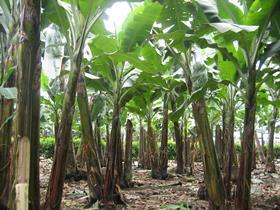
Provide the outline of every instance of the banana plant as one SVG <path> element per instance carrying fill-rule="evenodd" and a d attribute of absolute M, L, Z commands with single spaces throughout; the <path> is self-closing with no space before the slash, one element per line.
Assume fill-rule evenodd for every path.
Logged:
<path fill-rule="evenodd" d="M 279 78 L 279 73 L 278 75 L 268 80 L 266 83 L 267 88 L 271 101 L 270 103 L 272 107 L 272 111 L 270 119 L 268 124 L 269 132 L 269 136 L 268 149 L 266 163 L 266 170 L 271 173 L 276 172 L 274 160 L 273 144 L 274 140 L 274 136 L 276 125 L 280 104 Z"/>
<path fill-rule="evenodd" d="M 180 174 L 180 173 L 184 173 L 183 151 L 182 132 L 178 117 L 184 114 L 185 109 L 180 114 L 176 113 L 178 105 L 182 105 L 185 100 L 187 96 L 183 94 L 187 91 L 183 76 L 180 70 L 177 69 L 178 65 L 175 59 L 168 59 L 162 62 L 165 62 L 165 68 L 168 71 L 163 72 L 162 75 L 158 76 L 158 84 L 162 91 L 164 96 L 165 93 L 168 99 L 167 103 L 171 105 L 170 109 L 172 113 L 165 117 L 173 122 L 176 146 L 176 155 L 177 167 L 176 172 Z M 164 164 L 160 164 L 163 168 L 168 166 Z M 165 168 L 163 174 L 168 174 Z M 164 127 L 162 127 L 163 132 L 164 131 Z M 146 81 L 149 81 L 148 77 Z M 162 138 L 164 135 L 162 132 Z M 165 158 L 160 158 L 161 160 Z M 162 175 L 163 179 L 165 177 Z M 162 153 L 162 146 L 161 151 Z M 165 98 L 165 96 L 162 97 Z M 164 120 L 163 123 L 164 126 Z"/>
<path fill-rule="evenodd" d="M 217 76 L 220 82 L 219 86 L 219 90 L 214 94 L 218 94 L 212 98 L 220 109 L 220 113 L 222 113 L 222 119 L 223 129 L 222 138 L 224 146 L 221 146 L 221 150 L 222 154 L 219 154 L 220 167 L 223 169 L 224 177 L 224 183 L 227 199 L 230 199 L 231 195 L 231 180 L 232 168 L 234 164 L 237 168 L 234 147 L 234 140 L 235 116 L 234 114 L 237 108 L 238 99 L 238 95 L 242 94 L 239 85 L 239 79 L 236 68 L 230 61 L 224 60 L 221 53 L 217 51 L 215 57 L 215 63 L 216 67 L 219 71 Z"/>
<path fill-rule="evenodd" d="M 170 72 L 167 72 L 162 78 L 164 86 L 162 86 L 163 98 L 163 108 L 162 112 L 163 116 L 162 123 L 161 146 L 160 151 L 160 163 L 159 161 L 160 168 L 160 172 L 159 174 L 161 179 L 164 179 L 168 177 L 167 170 L 168 161 L 167 154 L 168 129 L 169 116 L 168 112 L 169 108 L 168 108 L 170 103 L 173 113 L 176 109 L 176 101 L 180 101 L 178 95 L 184 91 L 186 91 L 186 87 L 184 81 L 175 78 L 174 75 L 170 75 Z M 182 138 L 179 122 L 175 120 L 173 121 L 175 133 L 176 149 L 177 170 L 176 170 L 179 174 L 184 172 L 183 164 L 184 165 L 183 161 Z"/>
<path fill-rule="evenodd" d="M 0 45 L 1 49 L 0 58 L 0 146 L 0 168 L 4 169 L 0 171 L 0 195 L 2 196 L 0 199 L 0 205 L 7 207 L 9 198 L 10 191 L 11 185 L 12 187 L 10 176 L 11 178 L 12 173 L 9 169 L 8 165 L 9 161 L 9 153 L 12 135 L 12 129 L 13 119 L 15 115 L 14 108 L 14 103 L 17 94 L 15 86 L 16 53 L 17 44 L 16 44 L 18 25 L 18 12 L 17 1 L 1 1 L 0 6 Z"/>
<path fill-rule="evenodd" d="M 106 174 L 104 180 L 103 196 L 102 205 L 108 206 L 113 205 L 118 202 L 119 194 L 116 187 L 120 180 L 122 171 L 122 164 L 118 155 L 120 147 L 120 119 L 121 111 L 124 106 L 132 97 L 136 89 L 134 84 L 141 72 L 139 69 L 150 72 L 156 69 L 154 65 L 147 65 L 147 61 L 143 61 L 138 58 L 143 54 L 140 49 L 140 51 L 135 48 L 144 44 L 149 37 L 151 29 L 160 12 L 161 8 L 160 4 L 148 1 L 134 9 L 132 13 L 127 18 L 123 25 L 122 30 L 117 34 L 109 34 L 106 32 L 101 33 L 92 40 L 91 49 L 94 54 L 91 64 L 92 74 L 100 78 L 92 81 L 89 85 L 98 89 L 106 92 L 108 100 L 113 108 L 113 112 L 110 141 L 109 146 L 109 151 L 106 168 Z M 117 170 L 117 177 L 115 177 L 114 173 L 115 167 Z M 135 27 L 136 23 L 140 27 Z"/>
<path fill-rule="evenodd" d="M 105 200 L 113 199 L 106 197 L 110 195 L 110 190 L 114 190 L 115 180 L 114 173 L 116 154 L 120 151 L 117 151 L 118 146 L 120 139 L 119 132 L 117 132 L 120 128 L 120 120 L 121 110 L 129 99 L 132 97 L 135 90 L 134 84 L 139 75 L 140 71 L 130 66 L 126 66 L 124 62 L 118 62 L 106 55 L 96 53 L 101 50 L 96 47 L 98 44 L 102 44 L 105 38 L 104 36 L 101 43 L 97 40 L 101 37 L 97 37 L 97 38 L 93 40 L 93 44 L 91 46 L 92 51 L 95 52 L 95 57 L 93 58 L 92 67 L 93 71 L 91 73 L 98 77 L 98 79 L 88 81 L 88 87 L 95 88 L 95 90 L 100 90 L 106 93 L 107 100 L 113 109 L 111 133 L 109 144 L 109 151 L 106 169 L 106 174 L 104 182 L 104 189 L 103 196 L 106 196 L 103 201 L 105 206 L 109 202 Z M 118 176 L 121 177 L 122 170 L 118 166 Z M 106 42 L 116 43 L 114 39 L 110 39 L 108 38 Z M 110 45 L 111 48 L 114 45 Z"/>
<path fill-rule="evenodd" d="M 87 86 L 106 92 L 107 100 L 113 109 L 113 114 L 112 118 L 113 120 L 111 129 L 111 134 L 109 146 L 109 151 L 106 170 L 107 169 L 107 174 L 111 174 L 109 170 L 114 169 L 115 165 L 112 164 L 115 162 L 116 154 L 121 153 L 116 150 L 120 140 L 119 132 L 114 132 L 120 129 L 120 118 L 122 110 L 125 106 L 128 101 L 133 97 L 133 95 L 137 90 L 137 80 L 141 72 L 140 70 L 131 65 L 127 65 L 121 56 L 121 61 L 118 61 L 117 55 L 101 55 L 95 54 L 96 56 L 93 61 L 92 66 L 93 71 L 99 79 L 89 81 Z M 93 44 L 91 47 L 94 52 L 98 52 L 98 48 L 95 46 L 99 44 L 98 39 L 101 37 L 97 37 L 97 38 L 93 40 Z M 105 175 L 104 190 L 104 195 L 109 195 L 110 193 L 105 194 L 106 188 L 106 177 Z M 121 177 L 122 170 L 117 166 L 118 172 L 118 176 Z M 106 39 L 106 43 L 110 43 L 110 39 Z M 112 173 L 110 180 L 114 179 Z M 104 43 L 104 36 L 102 39 L 102 43 Z M 113 46 L 111 41 L 110 47 Z M 106 202 L 103 204 L 106 205 Z"/>
<path fill-rule="evenodd" d="M 270 1 L 268 4 L 261 0 L 257 1 L 242 1 L 243 11 L 234 4 L 227 1 L 197 1 L 199 7 L 204 13 L 209 22 L 207 25 L 211 27 L 211 29 L 215 29 L 214 36 L 216 35 L 215 40 L 219 47 L 226 48 L 227 52 L 224 51 L 224 56 L 234 64 L 245 87 L 246 96 L 245 107 L 244 132 L 243 132 L 241 157 L 235 209 L 248 209 L 250 204 L 250 192 L 252 157 L 252 151 L 254 139 L 254 134 L 256 107 L 256 77 L 261 72 L 263 61 L 262 56 L 264 53 L 263 46 L 268 37 L 269 31 L 269 25 L 273 23 L 279 11 L 279 1 Z M 238 45 L 237 49 L 232 46 L 232 41 L 237 41 Z M 259 65 L 257 67 L 257 61 L 260 61 Z"/>
<path fill-rule="evenodd" d="M 160 111 L 161 107 L 161 103 L 158 103 L 161 96 L 161 92 L 159 88 L 154 86 L 154 84 L 146 84 L 141 82 L 146 81 L 142 75 L 142 81 L 140 77 L 138 82 L 141 84 L 145 84 L 145 89 L 136 92 L 136 95 L 132 99 L 126 106 L 126 109 L 130 112 L 138 115 L 140 119 L 144 119 L 147 124 L 147 138 L 143 138 L 142 146 L 143 148 L 143 163 L 145 168 L 151 168 L 151 178 L 158 178 L 159 174 L 159 153 L 157 143 L 154 132 L 153 121 L 156 114 Z"/>
<path fill-rule="evenodd" d="M 209 32 L 210 28 L 200 28 L 202 20 L 196 10 L 195 5 L 191 2 L 186 2 L 181 0 L 179 1 L 168 1 L 164 2 L 164 7 L 161 22 L 163 27 L 156 31 L 155 39 L 165 39 L 167 55 L 172 57 L 176 60 L 183 72 L 188 91 L 191 96 L 186 105 L 190 103 L 192 104 L 193 114 L 198 132 L 200 135 L 200 147 L 203 155 L 204 167 L 206 172 L 205 180 L 211 205 L 217 207 L 223 207 L 225 204 L 225 195 L 222 178 L 217 159 L 208 118 L 207 108 L 206 103 L 204 98 L 204 94 L 208 87 L 213 86 L 213 82 L 208 78 L 207 69 L 204 64 L 198 64 L 192 53 L 195 36 Z"/>
<path fill-rule="evenodd" d="M 77 99 L 80 112 L 81 125 L 82 129 L 82 139 L 83 154 L 85 158 L 86 165 L 88 174 L 88 184 L 90 191 L 90 201 L 89 205 L 91 205 L 97 201 L 97 200 L 101 200 L 103 183 L 103 178 L 101 172 L 100 155 L 98 152 L 96 138 L 94 138 L 89 106 L 87 92 L 84 80 L 84 75 L 82 74 L 79 78 L 77 90 L 77 95 L 78 99 Z"/>
<path fill-rule="evenodd" d="M 44 2 L 44 7 L 46 10 L 46 18 L 57 24 L 66 39 L 66 48 L 70 58 L 70 63 L 71 69 L 68 80 L 67 88 L 64 97 L 60 124 L 58 132 L 58 136 L 55 153 L 54 161 L 50 178 L 48 189 L 46 196 L 46 201 L 44 205 L 44 209 L 59 209 L 62 197 L 65 172 L 66 156 L 69 145 L 71 135 L 71 131 L 74 109 L 77 84 L 83 58 L 83 52 L 86 40 L 93 26 L 102 14 L 109 1 L 99 1 L 95 2 L 91 1 L 70 1 L 69 3 L 66 1 L 57 1 L 53 0 L 53 1 Z"/>
<path fill-rule="evenodd" d="M 255 134 L 255 138 L 257 145 L 258 153 L 260 161 L 262 164 L 266 164 L 266 158 L 267 152 L 265 155 L 265 151 L 264 144 L 265 144 L 264 139 L 264 135 L 265 127 L 268 126 L 268 122 L 267 116 L 270 116 L 271 112 L 271 104 L 267 103 L 269 101 L 268 98 L 267 90 L 265 87 L 261 87 L 258 91 L 257 95 L 257 99 L 258 105 L 257 103 L 256 119 L 256 123 L 257 125 Z M 260 129 L 259 131 L 257 130 Z M 260 137 L 259 135 L 260 133 Z"/>
<path fill-rule="evenodd" d="M 171 119 L 174 125 L 176 146 L 177 156 L 176 154 L 177 160 L 177 173 L 183 173 L 184 171 L 182 144 L 181 132 L 178 119 L 170 118 L 168 113 L 169 111 L 169 107 L 175 113 L 177 105 L 183 100 L 179 97 L 186 89 L 185 84 L 183 80 L 180 76 L 178 77 L 177 73 L 172 71 L 175 69 L 173 68 L 174 62 L 171 60 L 163 65 L 162 72 L 153 76 L 152 77 L 148 75 L 142 76 L 144 84 L 147 84 L 156 88 L 161 91 L 162 95 L 163 102 L 162 115 L 163 113 L 161 132 L 162 130 L 161 136 L 161 140 L 159 169 L 159 173 L 153 176 L 164 180 L 167 176 L 167 149 L 168 127 L 168 121 Z M 156 56 L 153 60 L 155 60 Z"/>
<path fill-rule="evenodd" d="M 28 0 L 19 2 L 19 24 L 17 56 L 17 98 L 15 132 L 15 142 L 14 165 L 15 170 L 14 173 L 11 198 L 10 207 L 11 209 L 18 208 L 38 209 L 40 205 L 39 178 L 39 131 L 40 109 L 40 82 L 41 66 L 40 43 L 40 25 L 41 1 L 36 1 Z M 16 196 L 22 193 L 28 195 L 15 205 L 14 198 L 15 200 L 14 194 L 16 191 Z M 12 6 L 17 6 L 17 2 Z M 24 175 L 21 170 L 25 171 Z"/>
<path fill-rule="evenodd" d="M 222 121 L 223 127 L 222 140 L 223 140 L 222 144 L 224 144 L 220 161 L 220 166 L 223 170 L 224 176 L 224 183 L 227 199 L 230 199 L 231 195 L 231 180 L 232 168 L 234 164 L 235 160 L 234 143 L 235 118 L 234 114 L 236 110 L 237 102 L 237 92 L 238 88 L 236 88 L 236 84 L 232 83 L 227 85 L 226 87 L 221 87 L 221 91 L 218 94 L 218 99 L 219 97 L 218 103 L 223 109 L 219 111 L 222 113 Z M 236 165 L 235 163 L 235 167 L 237 167 Z"/>
<path fill-rule="evenodd" d="M 117 146 L 120 142 L 120 133 L 116 131 L 120 130 L 120 117 L 122 109 L 126 103 L 132 96 L 135 91 L 134 83 L 138 76 L 139 71 L 134 71 L 130 69 L 132 68 L 127 68 L 123 65 L 119 65 L 108 58 L 107 58 L 111 65 L 109 65 L 109 69 L 97 67 L 96 64 L 98 63 L 97 60 L 93 61 L 92 67 L 95 71 L 90 73 L 94 73 L 100 78 L 95 80 L 88 80 L 88 87 L 94 88 L 96 90 L 101 90 L 106 93 L 106 97 L 108 102 L 113 109 L 111 133 L 110 141 L 107 143 L 109 147 L 109 151 L 106 170 L 110 174 L 110 170 L 114 170 L 115 166 L 115 162 L 118 147 Z M 105 175 L 104 185 L 104 189 L 103 196 L 109 196 L 108 192 L 105 193 L 106 190 L 115 190 L 113 186 L 116 184 L 115 182 L 111 189 L 106 189 L 108 182 Z M 107 71 L 111 71 L 113 77 L 106 77 Z M 118 167 L 118 177 L 121 177 L 122 170 Z M 110 180 L 113 181 L 115 180 L 114 174 L 112 174 Z M 93 44 L 97 42 L 93 40 Z M 107 205 L 105 201 L 103 205 Z M 102 63 L 106 65 L 108 63 Z M 94 49 L 93 45 L 91 48 Z M 110 163 L 112 165 L 107 165 Z"/>
<path fill-rule="evenodd" d="M 60 113 L 62 109 L 63 99 L 65 87 L 65 77 L 69 75 L 69 70 L 66 65 L 68 60 L 67 55 L 64 55 L 64 39 L 59 32 L 58 27 L 52 23 L 45 30 L 45 42 L 44 63 L 43 67 L 47 70 L 46 74 L 43 73 L 42 82 L 42 88 L 45 94 L 42 100 L 42 104 L 45 109 L 51 110 L 51 112 L 43 113 L 43 116 L 47 118 L 51 118 L 54 123 L 54 135 L 56 140 L 58 139 L 59 123 Z M 77 95 L 77 99 L 81 123 L 81 127 L 82 139 L 80 148 L 77 155 L 83 159 L 85 163 L 88 175 L 88 183 L 90 199 L 88 205 L 90 205 L 100 199 L 102 182 L 101 169 L 99 160 L 100 154 L 98 157 L 96 151 L 97 149 L 92 130 L 91 120 L 89 113 L 90 111 L 87 96 L 87 92 L 85 86 L 83 77 L 80 74 L 80 78 L 78 82 Z M 73 143 L 71 138 L 70 147 L 67 154 L 66 175 L 77 173 L 77 168 L 76 161 L 68 161 L 75 158 L 75 153 L 73 150 Z M 75 131 L 75 122 L 72 126 Z"/>

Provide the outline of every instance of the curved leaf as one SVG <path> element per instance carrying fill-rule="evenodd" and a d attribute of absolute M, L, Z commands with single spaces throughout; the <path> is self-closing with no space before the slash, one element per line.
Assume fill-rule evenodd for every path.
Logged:
<path fill-rule="evenodd" d="M 217 7 L 219 12 L 219 16 L 223 19 L 227 20 L 232 21 L 235 23 L 239 24 L 243 24 L 244 22 L 244 15 L 240 8 L 234 4 L 230 2 L 227 0 L 216 0 Z"/>
<path fill-rule="evenodd" d="M 145 39 L 149 36 L 151 29 L 154 23 L 157 19 L 160 13 L 162 6 L 158 3 L 154 3 L 148 2 L 143 5 L 139 6 L 131 13 L 129 15 L 123 25 L 122 30 L 119 34 L 120 44 L 121 42 L 121 47 L 125 53 L 133 50 L 136 46 L 136 44 L 141 45 Z"/>
<path fill-rule="evenodd" d="M 218 61 L 217 66 L 220 73 L 220 77 L 222 80 L 226 80 L 232 82 L 234 82 L 236 80 L 237 72 L 235 65 L 234 66 L 233 62 L 229 61 L 223 59 L 221 53 L 218 53 Z"/>

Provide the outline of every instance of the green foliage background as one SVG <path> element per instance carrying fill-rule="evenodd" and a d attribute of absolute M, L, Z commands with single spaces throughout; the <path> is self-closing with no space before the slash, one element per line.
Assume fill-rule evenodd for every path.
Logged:
<path fill-rule="evenodd" d="M 40 156 L 42 156 L 46 158 L 52 158 L 54 153 L 55 138 L 51 137 L 43 137 L 41 138 L 40 147 Z M 175 160 L 176 158 L 176 144 L 173 140 L 169 140 L 168 143 L 168 159 L 171 160 Z M 132 144 L 132 154 L 133 160 L 137 160 L 139 155 L 139 142 L 138 140 L 134 140 Z M 274 152 L 275 158 L 280 159 L 280 144 L 275 144 L 274 147 Z M 77 150 L 80 144 L 80 139 L 76 138 L 77 139 L 73 139 L 74 145 L 76 149 Z M 237 154 L 240 154 L 241 149 L 241 145 L 239 144 L 235 144 L 235 148 L 237 152 Z M 102 140 L 102 149 L 104 150 L 106 144 L 104 140 Z M 267 145 L 265 145 L 264 149 L 266 154 L 267 150 Z M 200 158 L 199 153 L 197 159 L 198 161 Z"/>

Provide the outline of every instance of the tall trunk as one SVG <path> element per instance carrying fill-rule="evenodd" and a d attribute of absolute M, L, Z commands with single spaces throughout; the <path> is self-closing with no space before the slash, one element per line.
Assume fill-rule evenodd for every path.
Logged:
<path fill-rule="evenodd" d="M 67 176 L 71 177 L 75 176 L 75 173 L 76 175 L 78 171 L 77 167 L 77 164 L 75 155 L 75 151 L 72 135 L 72 133 L 70 133 L 71 138 L 70 136 L 69 148 L 67 153 L 66 164 L 66 178 Z"/>
<path fill-rule="evenodd" d="M 133 126 L 131 121 L 129 120 L 127 120 L 126 129 L 126 140 L 125 153 L 124 166 L 123 183 L 125 187 L 129 187 L 131 186 L 132 178 L 132 142 Z"/>
<path fill-rule="evenodd" d="M 263 146 L 260 141 L 258 137 L 257 132 L 255 132 L 255 140 L 257 144 L 259 158 L 261 162 L 261 163 L 265 163 L 265 157 L 264 153 Z"/>
<path fill-rule="evenodd" d="M 226 195 L 228 199 L 230 199 L 231 193 L 231 179 L 232 171 L 233 159 L 234 139 L 234 107 L 233 100 L 230 100 L 230 101 L 225 111 L 225 117 L 224 138 L 225 150 L 224 150 L 226 155 L 225 156 L 223 168 L 224 174 L 224 180 Z"/>
<path fill-rule="evenodd" d="M 32 210 L 36 210 L 40 208 L 40 198 L 39 165 L 39 155 L 40 133 L 40 75 L 41 71 L 40 54 L 39 52 L 37 56 L 36 73 L 33 75 L 34 79 L 33 77 L 32 96 L 33 94 L 31 105 L 32 103 L 32 121 L 31 136 L 31 140 L 30 151 L 32 155 L 30 161 L 30 175 L 29 192 L 31 200 L 29 200 L 29 209 Z"/>
<path fill-rule="evenodd" d="M 275 126 L 277 118 L 278 113 L 278 109 L 275 107 L 273 107 L 272 113 L 272 117 L 269 123 L 269 140 L 267 156 L 266 168 L 266 172 L 267 171 L 271 173 L 274 173 L 276 171 L 274 162 L 274 158 L 273 145 L 274 140 Z"/>
<path fill-rule="evenodd" d="M 21 191 L 15 193 L 22 193 L 22 184 L 24 184 L 25 201 L 22 201 L 29 205 L 29 209 L 39 209 L 40 196 L 39 189 L 39 156 L 38 154 L 39 136 L 40 96 L 40 82 L 41 66 L 40 43 L 40 19 L 41 1 L 29 0 L 22 0 L 20 3 L 20 23 L 19 42 L 18 53 L 17 76 L 17 104 L 16 127 L 16 137 L 15 162 L 16 166 L 13 168 L 15 169 L 21 166 L 26 166 L 26 174 L 21 174 L 23 173 L 15 170 L 15 186 L 16 190 L 12 189 L 13 192 L 19 190 Z M 25 151 L 20 151 L 23 149 L 30 149 L 30 158 L 20 156 L 25 155 Z M 10 209 L 14 209 L 16 207 L 14 202 L 10 202 Z M 11 201 L 15 198 L 11 197 Z M 26 146 L 20 146 L 24 144 Z M 13 196 L 16 194 L 12 193 Z"/>
<path fill-rule="evenodd" d="M 196 147 L 196 143 L 198 139 L 198 137 L 197 136 L 193 136 L 189 138 L 190 144 L 190 174 L 193 174 L 194 168 L 194 163 L 196 159 L 197 151 Z"/>
<path fill-rule="evenodd" d="M 188 175 L 193 175 L 193 165 L 191 155 L 191 136 L 189 139 L 186 135 L 184 138 L 185 139 L 184 142 L 185 146 L 184 144 L 185 152 L 184 151 L 185 156 L 185 163 L 186 171 Z"/>
<path fill-rule="evenodd" d="M 163 116 L 162 127 L 161 138 L 160 157 L 159 161 L 160 177 L 162 179 L 166 179 L 168 176 L 167 170 L 168 164 L 168 155 L 167 151 L 168 143 L 168 95 L 166 94 L 164 95 L 163 106 Z"/>
<path fill-rule="evenodd" d="M 110 142 L 110 134 L 109 129 L 109 125 L 107 122 L 106 127 L 106 141 L 105 156 L 105 161 L 107 159 L 109 152 L 110 148 L 109 150 L 110 146 L 109 148 Z"/>
<path fill-rule="evenodd" d="M 77 151 L 75 155 L 75 159 L 76 159 L 77 166 L 79 165 L 80 169 L 81 168 L 87 167 L 86 166 L 84 159 L 82 157 L 83 146 L 84 144 L 83 139 L 82 137 Z M 95 100 L 94 95 L 88 100 L 87 99 L 88 105 L 89 113 L 92 113 L 93 108 L 95 103 L 94 104 Z M 83 76 L 84 77 L 83 75 L 82 78 L 79 78 L 78 82 L 78 86 L 80 82 L 80 85 L 83 80 L 84 80 Z M 100 162 L 102 161 L 99 158 Z M 80 79 L 81 81 L 81 82 L 79 81 Z M 78 98 L 78 95 L 77 96 Z"/>
<path fill-rule="evenodd" d="M 176 157 L 177 167 L 176 172 L 179 174 L 183 174 L 184 172 L 184 168 L 183 151 L 183 147 L 182 136 L 180 126 L 178 121 L 174 122 L 173 121 L 174 127 L 175 136 L 176 148 Z M 172 111 L 175 112 L 177 108 L 176 107 L 176 102 L 174 98 L 172 97 L 171 96 L 171 101 Z"/>
<path fill-rule="evenodd" d="M 199 138 L 200 148 L 204 164 L 205 172 L 205 177 L 206 187 L 209 195 L 210 203 L 215 209 L 224 208 L 225 202 L 225 192 L 221 172 L 219 168 L 219 165 L 212 136 L 208 116 L 207 109 L 204 98 L 202 97 L 196 101 L 192 103 L 193 117 L 194 115 L 195 122 L 197 129 L 197 133 L 200 134 L 201 138 Z M 192 83 L 190 69 L 187 68 L 187 66 L 181 66 L 183 67 L 186 84 L 189 92 L 191 95 L 193 92 L 193 85 Z"/>
<path fill-rule="evenodd" d="M 182 129 L 184 132 L 184 159 L 186 171 L 188 175 L 192 175 L 193 173 L 193 165 L 191 155 L 191 137 L 188 137 L 187 127 L 187 123 L 185 123 L 185 124 L 182 128 Z M 183 121 L 187 122 L 186 120 Z"/>
<path fill-rule="evenodd" d="M 211 134 L 210 126 L 209 124 L 206 106 L 203 98 L 201 98 L 196 101 L 192 103 L 193 111 L 194 118 L 197 126 L 197 133 L 200 134 L 201 138 L 199 138 L 199 141 L 204 164 L 205 172 L 205 179 L 206 185 L 210 200 L 213 205 L 216 209 L 223 208 L 225 204 L 225 193 L 221 173 L 220 171 L 213 140 Z"/>
<path fill-rule="evenodd" d="M 123 172 L 123 162 L 122 164 L 123 156 L 123 136 L 121 132 L 121 123 L 119 123 L 119 125 L 117 135 L 117 142 L 116 159 L 116 170 L 117 174 L 116 179 L 116 184 L 119 186 L 121 186 L 120 181 L 121 183 L 121 179 Z"/>
<path fill-rule="evenodd" d="M 55 142 L 58 138 L 58 136 L 59 122 L 57 110 L 55 114 L 54 124 L 54 128 Z"/>
<path fill-rule="evenodd" d="M 256 72 L 255 68 L 249 69 L 249 74 L 247 83 L 246 96 L 244 125 L 242 141 L 241 152 L 240 165 L 239 176 L 237 186 L 236 200 L 235 209 L 237 210 L 250 209 L 250 197 L 251 179 L 252 159 L 254 139 L 255 120 L 256 108 L 256 85 L 255 81 L 256 77 Z"/>
<path fill-rule="evenodd" d="M 113 195 L 115 187 L 116 181 L 115 173 L 116 154 L 117 150 L 118 136 L 120 125 L 120 118 L 119 120 L 120 110 L 119 105 L 117 101 L 114 102 L 114 103 L 112 123 L 110 140 L 108 158 L 107 156 L 106 171 L 104 183 L 103 197 L 102 204 L 106 206 L 110 206 L 114 205 Z"/>
<path fill-rule="evenodd" d="M 145 143 L 144 130 L 141 118 L 140 120 L 140 124 L 139 139 L 139 163 L 139 167 L 144 168 L 145 168 Z"/>
<path fill-rule="evenodd" d="M 216 126 L 215 133 L 215 146 L 217 153 L 218 160 L 220 165 L 220 169 L 223 165 L 223 150 L 222 150 L 224 142 L 223 143 L 222 132 L 220 125 L 217 124 Z"/>
<path fill-rule="evenodd" d="M 86 89 L 83 75 L 80 75 L 78 84 L 77 93 L 77 98 L 80 114 L 81 124 L 83 143 L 82 147 L 83 151 L 82 151 L 86 164 L 88 178 L 87 180 L 90 192 L 90 196 L 93 203 L 101 199 L 102 190 L 103 182 L 103 178 L 101 172 L 101 168 L 100 161 L 97 150 L 97 144 L 93 136 L 93 132 L 90 113 L 89 109 L 88 98 Z"/>
<path fill-rule="evenodd" d="M 39 172 L 39 155 L 40 133 L 40 101 L 41 69 L 41 63 L 40 40 L 40 21 L 41 5 L 41 1 L 33 1 L 33 5 L 35 6 L 36 14 L 37 21 L 36 30 L 36 39 L 31 41 L 34 43 L 34 52 L 35 60 L 34 69 L 32 75 L 32 99 L 31 103 L 32 109 L 32 120 L 30 154 L 31 154 L 30 165 L 30 175 L 29 192 L 30 196 L 29 203 L 29 210 L 36 210 L 40 208 L 40 195 Z"/>
<path fill-rule="evenodd" d="M 100 120 L 98 119 L 96 119 L 94 131 L 95 134 L 94 137 L 96 140 L 98 152 L 99 157 L 101 162 L 102 162 L 103 159 L 102 150 L 101 136 L 100 129 Z"/>
<path fill-rule="evenodd" d="M 77 83 L 80 72 L 82 59 L 82 46 L 74 56 L 71 65 L 71 71 L 69 77 L 66 91 L 64 96 L 62 113 L 61 118 L 58 134 L 58 138 L 56 141 L 56 146 L 54 158 L 49 184 L 46 196 L 46 201 L 44 207 L 45 210 L 55 210 L 60 209 L 64 182 L 67 153 L 70 141 L 70 135 L 72 128 L 72 124 L 75 107 L 75 103 L 76 91 Z"/>
<path fill-rule="evenodd" d="M 149 140 L 148 133 L 144 128 L 143 132 L 144 144 L 144 163 L 145 169 L 151 169 L 152 164 L 151 155 L 152 157 L 151 152 L 151 146 Z"/>
<path fill-rule="evenodd" d="M 220 163 L 221 165 L 219 166 L 223 167 L 224 165 L 224 164 L 226 157 L 225 149 L 225 145 L 224 141 L 226 137 L 225 138 L 226 132 L 226 106 L 224 106 L 222 112 L 222 131 L 221 142 L 219 150 L 220 150 L 221 156 L 219 157 L 218 155 L 218 158 L 220 158 Z"/>
<path fill-rule="evenodd" d="M 256 155 L 257 157 L 256 152 L 256 145 L 255 140 L 256 140 L 254 135 L 253 151 L 252 158 L 252 165 L 251 170 L 252 172 L 255 168 L 256 170 L 257 165 L 256 164 Z"/>
<path fill-rule="evenodd" d="M 151 174 L 152 178 L 158 178 L 159 176 L 159 163 L 157 143 L 153 133 L 153 129 L 152 127 L 151 120 L 152 119 L 148 118 L 147 125 L 148 126 L 147 131 L 147 138 L 150 151 L 151 167 Z"/>

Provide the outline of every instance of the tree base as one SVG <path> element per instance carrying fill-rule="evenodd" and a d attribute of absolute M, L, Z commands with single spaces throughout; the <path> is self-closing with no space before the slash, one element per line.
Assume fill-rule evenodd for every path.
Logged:
<path fill-rule="evenodd" d="M 267 163 L 266 166 L 266 170 L 265 168 L 266 172 L 271 173 L 275 173 L 276 171 L 275 164 L 273 163 Z"/>
<path fill-rule="evenodd" d="M 77 170 L 76 172 L 70 173 L 65 175 L 65 180 L 73 180 L 77 182 L 77 181 L 86 180 L 87 180 L 87 172 L 82 170 Z"/>
<path fill-rule="evenodd" d="M 124 199 L 122 194 L 120 192 L 120 188 L 117 184 L 115 187 L 114 193 L 112 197 L 112 200 L 106 200 L 108 201 L 102 200 L 101 200 L 99 205 L 100 209 L 115 209 L 116 207 L 116 206 L 120 205 L 126 207 L 127 205 Z"/>
<path fill-rule="evenodd" d="M 201 185 L 198 190 L 197 195 L 198 199 L 203 200 L 208 200 L 209 198 L 206 186 L 205 185 Z"/>
<path fill-rule="evenodd" d="M 97 198 L 89 197 L 89 201 L 88 204 L 85 205 L 84 208 L 85 209 L 91 208 L 98 200 Z"/>
<path fill-rule="evenodd" d="M 169 175 L 167 174 L 163 174 L 165 175 L 152 175 L 152 178 L 155 179 L 161 180 L 165 180 L 169 178 Z"/>

